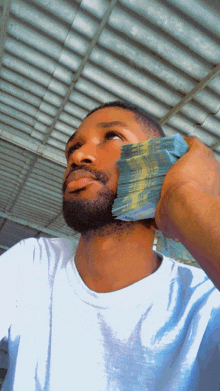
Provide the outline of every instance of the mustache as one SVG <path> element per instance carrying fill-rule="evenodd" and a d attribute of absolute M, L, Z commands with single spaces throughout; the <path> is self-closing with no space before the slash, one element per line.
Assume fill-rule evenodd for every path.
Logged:
<path fill-rule="evenodd" d="M 95 170 L 90 169 L 88 166 L 80 165 L 76 167 L 73 167 L 68 174 L 64 182 L 63 181 L 62 189 L 63 195 L 67 187 L 67 182 L 68 178 L 71 173 L 76 171 L 82 169 L 85 171 L 87 171 L 93 175 L 95 180 L 99 181 L 105 185 L 108 181 L 109 179 L 107 174 L 103 172 Z"/>

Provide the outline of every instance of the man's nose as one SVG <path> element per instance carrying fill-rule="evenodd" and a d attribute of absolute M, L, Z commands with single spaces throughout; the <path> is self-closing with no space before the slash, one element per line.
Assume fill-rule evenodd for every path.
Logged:
<path fill-rule="evenodd" d="M 70 164 L 74 164 L 73 163 L 77 165 L 84 164 L 92 164 L 96 162 L 97 156 L 96 146 L 91 144 L 85 144 L 81 146 L 72 153 L 70 159 Z"/>

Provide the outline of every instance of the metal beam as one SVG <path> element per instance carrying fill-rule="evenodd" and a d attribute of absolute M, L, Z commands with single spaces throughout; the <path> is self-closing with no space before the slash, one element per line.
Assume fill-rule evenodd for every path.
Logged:
<path fill-rule="evenodd" d="M 89 47 L 89 48 L 84 57 L 79 68 L 76 73 L 70 85 L 67 93 L 54 118 L 52 123 L 48 129 L 45 135 L 45 137 L 42 144 L 46 144 L 49 137 L 54 128 L 54 127 L 68 100 L 70 95 L 74 88 L 78 80 L 81 75 L 84 68 L 90 56 L 93 49 L 98 41 L 99 38 L 103 30 L 106 25 L 113 10 L 117 2 L 117 0 L 111 0 L 111 2 L 94 36 Z"/>
<path fill-rule="evenodd" d="M 16 194 L 13 199 L 9 199 L 7 207 L 7 212 L 9 212 L 10 213 L 15 205 L 23 189 L 26 184 L 26 182 L 28 179 L 36 164 L 38 159 L 38 155 L 41 148 L 46 148 L 46 146 L 39 146 L 38 149 L 38 154 L 36 154 L 32 155 L 32 157 L 28 170 L 25 175 L 22 182 L 18 188 Z M 18 139 L 20 139 L 19 141 L 22 145 L 22 149 L 24 144 L 27 144 L 27 140 L 21 138 L 17 136 L 12 135 L 13 139 L 14 137 L 18 142 Z M 29 142 L 28 143 L 30 148 L 30 145 L 31 144 L 33 144 L 32 147 L 36 144 Z M 1 129 L 0 131 L 0 139 L 1 137 Z M 9 134 L 8 134 L 9 138 L 11 135 Z"/>
<path fill-rule="evenodd" d="M 203 89 L 207 84 L 210 81 L 219 74 L 220 74 L 220 64 L 219 64 L 205 77 L 188 93 L 185 96 L 185 97 L 180 100 L 165 116 L 160 119 L 159 124 L 162 125 L 165 123 L 173 116 L 188 102 L 194 97 L 196 93 Z"/>
<path fill-rule="evenodd" d="M 217 148 L 220 144 L 220 141 L 217 142 L 209 147 L 209 148 L 213 150 L 213 149 Z"/>
<path fill-rule="evenodd" d="M 3 229 L 5 224 L 6 224 L 7 220 L 8 219 L 5 219 L 7 218 L 3 219 L 3 221 L 1 225 L 0 226 L 0 233 L 2 229 Z"/>
<path fill-rule="evenodd" d="M 62 233 L 48 229 L 46 228 L 33 223 L 19 218 L 9 213 L 5 213 L 0 211 L 0 217 L 2 217 L 17 223 L 21 225 L 29 227 L 38 231 L 43 232 L 50 235 L 54 237 L 67 237 L 62 234 Z M 78 238 L 78 234 L 74 234 L 70 237 Z"/>
<path fill-rule="evenodd" d="M 98 40 L 106 24 L 117 1 L 118 0 L 112 0 L 102 20 L 98 29 L 91 42 L 90 46 L 81 63 L 81 64 L 72 81 L 68 91 L 60 107 L 59 108 L 51 126 L 49 127 L 42 144 L 37 143 L 33 143 L 13 134 L 10 134 L 5 131 L 0 129 L 0 138 L 11 143 L 20 147 L 33 153 L 37 156 L 41 156 L 56 163 L 61 166 L 66 167 L 66 162 L 64 154 L 62 155 L 56 152 L 51 152 L 51 147 L 49 148 L 46 144 L 55 125 L 65 105 L 68 100 L 70 95 L 76 84 L 90 56 L 92 51 Z"/>
<path fill-rule="evenodd" d="M 11 5 L 12 0 L 5 0 L 4 2 L 2 20 L 2 25 L 0 35 L 0 70 L 1 70 L 3 54 L 4 54 L 5 40 L 6 40 L 7 28 L 9 17 Z"/>
<path fill-rule="evenodd" d="M 39 143 L 34 143 L 27 140 L 19 136 L 12 134 L 0 129 L 0 139 L 1 139 L 19 147 L 33 153 L 38 156 L 40 156 L 46 159 L 54 162 L 59 165 L 63 167 L 66 167 L 66 161 L 64 151 L 63 154 L 59 153 L 56 151 L 51 151 L 51 147 L 46 146 L 48 145 L 43 145 Z"/>
<path fill-rule="evenodd" d="M 33 170 L 37 160 L 37 156 L 33 156 L 32 161 L 31 159 L 30 165 L 24 177 L 22 182 L 18 188 L 16 192 L 15 198 L 14 196 L 13 199 L 9 199 L 9 201 L 6 208 L 8 212 L 11 212 L 19 197 L 26 183 L 26 182 L 30 175 Z"/>
<path fill-rule="evenodd" d="M 62 209 L 55 217 L 51 219 L 51 220 L 47 225 L 46 223 L 45 228 L 47 228 L 53 223 L 55 223 L 53 222 L 59 218 L 62 214 L 63 214 Z M 41 232 L 38 232 L 35 237 L 38 237 L 40 233 Z"/>
<path fill-rule="evenodd" d="M 48 227 L 53 223 L 59 218 L 60 218 L 60 215 L 61 217 L 63 213 L 62 210 L 51 220 L 50 221 L 45 227 Z"/>

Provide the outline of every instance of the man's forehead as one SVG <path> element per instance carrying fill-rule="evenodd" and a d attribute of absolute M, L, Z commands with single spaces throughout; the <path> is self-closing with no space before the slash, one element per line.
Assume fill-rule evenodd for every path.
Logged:
<path fill-rule="evenodd" d="M 91 129 L 93 126 L 98 129 L 109 129 L 115 126 L 120 128 L 120 127 L 128 131 L 128 133 L 132 133 L 137 131 L 143 133 L 143 124 L 139 117 L 136 116 L 132 111 L 117 107 L 106 107 L 98 110 L 91 114 L 82 121 L 79 127 L 73 135 L 68 139 L 66 146 L 80 136 L 88 129 Z"/>

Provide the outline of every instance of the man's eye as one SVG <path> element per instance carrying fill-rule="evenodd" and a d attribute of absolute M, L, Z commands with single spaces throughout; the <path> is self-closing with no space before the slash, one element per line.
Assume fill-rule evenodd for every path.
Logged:
<path fill-rule="evenodd" d="M 111 132 L 106 133 L 105 138 L 109 140 L 110 139 L 112 139 L 116 137 L 120 139 L 124 138 L 122 136 L 122 135 L 114 131 L 109 131 Z"/>
<path fill-rule="evenodd" d="M 79 143 L 75 143 L 77 144 L 72 145 L 69 149 L 67 153 L 67 157 L 69 157 L 76 149 L 80 148 L 81 144 Z"/>

